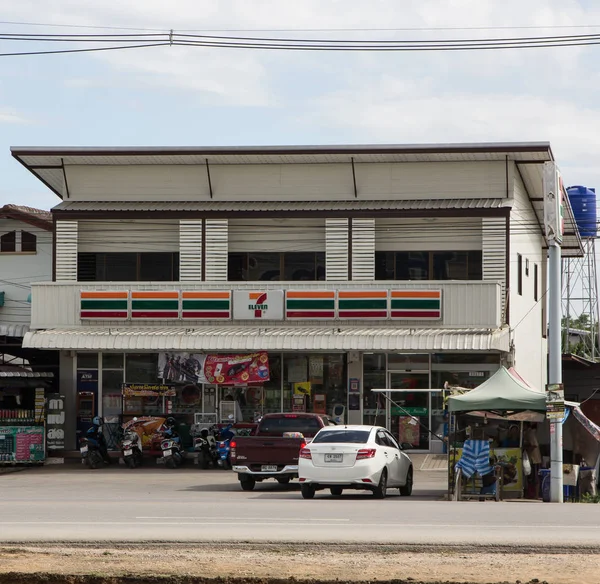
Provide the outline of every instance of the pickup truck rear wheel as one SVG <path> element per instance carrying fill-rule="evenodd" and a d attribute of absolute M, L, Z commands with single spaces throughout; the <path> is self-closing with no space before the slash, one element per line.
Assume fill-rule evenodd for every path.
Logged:
<path fill-rule="evenodd" d="M 254 489 L 256 482 L 254 478 L 253 477 L 245 476 L 247 477 L 240 478 L 240 483 L 242 490 L 247 491 L 251 491 Z"/>
<path fill-rule="evenodd" d="M 301 484 L 301 493 L 303 498 L 306 499 L 313 499 L 315 495 L 315 488 L 311 485 L 307 484 L 303 484 L 302 486 Z"/>
<path fill-rule="evenodd" d="M 287 484 L 291 481 L 290 477 L 277 477 L 276 479 L 279 484 Z"/>

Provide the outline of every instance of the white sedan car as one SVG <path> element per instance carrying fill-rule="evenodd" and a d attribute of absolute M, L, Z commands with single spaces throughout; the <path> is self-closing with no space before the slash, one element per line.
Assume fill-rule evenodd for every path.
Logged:
<path fill-rule="evenodd" d="M 408 496 L 412 494 L 413 478 L 413 468 L 411 460 L 398 444 L 396 440 L 385 428 L 373 426 L 353 425 L 328 426 L 320 430 L 309 444 L 300 451 L 298 473 L 303 498 L 312 500 L 317 490 L 329 488 L 332 495 L 340 496 L 344 489 L 354 489 L 369 490 L 378 498 L 385 498 L 387 488 L 399 488 L 401 495 Z"/>

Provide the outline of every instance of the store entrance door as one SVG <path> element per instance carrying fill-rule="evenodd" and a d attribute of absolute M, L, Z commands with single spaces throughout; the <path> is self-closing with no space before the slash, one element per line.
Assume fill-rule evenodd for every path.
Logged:
<path fill-rule="evenodd" d="M 388 401 L 388 428 L 400 443 L 408 443 L 416 450 L 429 450 L 430 444 L 430 435 L 428 430 L 430 426 L 430 404 L 429 373 L 395 372 L 389 372 L 388 386 L 389 390 L 402 390 L 400 391 L 390 391 L 389 396 L 397 405 Z"/>

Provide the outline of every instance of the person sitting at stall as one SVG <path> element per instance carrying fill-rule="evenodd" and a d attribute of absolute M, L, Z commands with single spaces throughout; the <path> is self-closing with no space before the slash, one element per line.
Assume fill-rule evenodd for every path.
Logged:
<path fill-rule="evenodd" d="M 505 448 L 512 448 L 520 446 L 520 436 L 519 427 L 516 425 L 511 425 L 506 436 L 500 441 L 500 447 Z"/>

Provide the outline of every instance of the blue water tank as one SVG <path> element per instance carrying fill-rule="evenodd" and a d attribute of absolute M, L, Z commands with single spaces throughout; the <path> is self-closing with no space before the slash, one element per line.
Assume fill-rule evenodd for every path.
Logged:
<path fill-rule="evenodd" d="M 573 186 L 567 188 L 567 193 L 580 234 L 582 238 L 593 238 L 597 237 L 598 228 L 597 225 L 597 206 L 595 189 L 582 186 Z"/>

